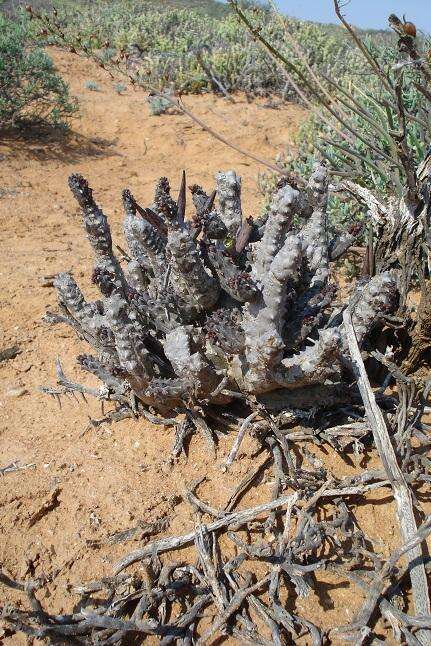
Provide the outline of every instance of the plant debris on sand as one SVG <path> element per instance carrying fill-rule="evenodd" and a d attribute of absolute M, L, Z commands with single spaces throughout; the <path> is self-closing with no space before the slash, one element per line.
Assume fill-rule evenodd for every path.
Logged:
<path fill-rule="evenodd" d="M 62 396 L 93 396 L 113 407 L 91 425 L 140 415 L 157 424 L 176 428 L 171 463 L 186 452 L 189 435 L 197 433 L 216 457 L 218 439 L 235 425 L 238 431 L 222 469 L 230 469 L 247 434 L 252 435 L 264 460 L 255 461 L 222 510 L 200 498 L 197 490 L 202 480 L 194 481 L 183 495 L 195 512 L 196 524 L 191 532 L 158 538 L 124 555 L 114 564 L 112 576 L 74 587 L 80 601 L 71 614 L 49 614 L 36 595 L 44 581 L 18 581 L 1 572 L 0 582 L 27 595 L 30 611 L 7 604 L 1 614 L 9 628 L 36 637 L 102 644 L 138 643 L 150 635 L 161 643 L 204 644 L 228 637 L 249 644 L 332 643 L 342 639 L 358 644 L 378 641 L 373 631 L 380 618 L 398 643 L 431 644 L 431 616 L 428 584 L 429 560 L 422 547 L 431 532 L 431 523 L 422 506 L 431 478 L 429 426 L 424 416 L 431 383 L 414 373 L 429 349 L 429 243 L 431 171 L 428 154 L 417 169 L 403 129 L 397 136 L 406 177 L 406 191 L 387 205 L 361 185 L 346 180 L 332 185 L 326 165 L 317 161 L 310 177 L 285 176 L 276 187 L 265 218 L 245 218 L 241 203 L 241 178 L 233 171 L 219 172 L 212 193 L 196 185 L 190 187 L 194 212 L 187 218 L 185 172 L 175 201 L 167 178 L 159 179 L 152 205 L 143 208 L 128 189 L 123 192 L 125 249 L 114 246 L 108 221 L 85 178 L 73 173 L 68 183 L 83 213 L 83 223 L 95 257 L 91 280 L 101 291 L 99 300 L 88 301 L 69 272 L 55 277 L 60 309 L 47 314 L 47 322 L 68 324 L 94 352 L 77 357 L 80 368 L 101 380 L 98 389 L 70 380 L 57 361 L 57 385 L 43 390 L 61 401 Z M 333 238 L 328 234 L 327 205 L 329 191 L 350 191 L 368 205 L 370 222 L 381 234 L 368 245 L 362 278 L 346 298 L 331 281 L 331 264 L 345 254 L 361 232 L 356 224 Z M 330 572 L 340 583 L 347 581 L 364 592 L 364 602 L 351 621 L 326 631 L 298 610 L 297 600 L 311 595 L 322 572 Z M 384 559 L 351 505 L 379 488 L 388 488 L 395 503 L 402 544 Z M 307 446 L 327 445 L 347 459 L 352 452 L 358 467 L 354 476 L 342 477 L 330 472 Z M 269 468 L 273 474 L 271 500 L 238 510 L 243 495 Z M 407 305 L 415 275 L 421 284 L 422 299 L 415 322 Z M 32 519 L 56 505 L 59 490 L 55 490 Z M 371 449 L 376 450 L 380 468 L 362 468 Z M 183 558 L 181 548 L 194 545 L 195 558 Z M 399 92 L 398 113 L 401 123 L 407 112 Z M 163 560 L 166 552 L 177 552 L 177 561 Z M 113 542 L 127 540 L 128 533 L 113 537 Z M 150 531 L 164 531 L 163 523 Z"/>
<path fill-rule="evenodd" d="M 84 226 L 96 257 L 92 278 L 101 291 L 101 300 L 87 302 L 71 274 L 59 274 L 55 280 L 61 312 L 46 315 L 50 322 L 68 323 L 98 354 L 78 356 L 79 365 L 102 381 L 99 390 L 68 380 L 58 362 L 58 387 L 44 390 L 57 398 L 70 394 L 93 395 L 116 406 L 104 419 L 142 415 L 154 422 L 177 427 L 172 457 L 179 456 L 190 433 L 199 432 L 214 452 L 221 425 L 237 420 L 240 426 L 225 468 L 233 462 L 245 433 L 252 433 L 270 457 L 241 482 L 226 509 L 214 509 L 190 490 L 186 497 L 202 519 L 190 534 L 159 539 L 121 558 L 111 579 L 82 585 L 80 611 L 68 616 L 48 616 L 36 598 L 37 582 L 22 584 L 3 577 L 3 582 L 26 592 L 33 608 L 30 613 L 6 607 L 2 616 L 15 627 L 37 636 L 90 637 L 100 643 L 121 643 L 128 634 L 157 635 L 163 643 L 186 640 L 208 643 L 221 631 L 245 642 L 258 643 L 280 642 L 309 633 L 316 644 L 325 637 L 319 628 L 284 605 L 290 588 L 301 597 L 310 593 L 317 570 L 325 569 L 370 590 L 365 605 L 352 625 L 336 629 L 357 639 L 367 637 L 377 610 L 390 620 L 396 635 L 412 635 L 428 626 L 428 594 L 420 544 L 431 528 L 427 521 L 417 530 L 410 491 L 428 484 L 431 470 L 423 452 L 429 443 L 426 426 L 421 419 L 428 391 L 419 394 L 413 380 L 400 372 L 386 355 L 373 353 L 397 381 L 401 400 L 370 388 L 358 347 L 377 350 L 376 339 L 390 333 L 398 303 L 398 272 L 377 267 L 377 275 L 360 280 L 346 305 L 335 298 L 336 290 L 330 283 L 329 263 L 348 249 L 360 231 L 356 228 L 334 240 L 328 239 L 325 213 L 329 178 L 325 167 L 318 163 L 308 182 L 280 183 L 265 222 L 242 217 L 239 177 L 232 171 L 217 174 L 217 190 L 208 196 L 199 186 L 191 186 L 195 215 L 186 220 L 186 179 L 183 174 L 178 200 L 173 200 L 167 178 L 160 179 L 152 206 L 142 208 L 128 190 L 124 191 L 124 233 L 129 247 L 115 256 L 108 223 L 84 177 L 72 174 L 69 184 L 82 209 Z M 392 485 L 406 546 L 384 563 L 349 510 L 349 498 Z M 351 478 L 339 479 L 328 473 L 299 440 L 328 443 L 343 453 L 349 445 L 358 453 L 369 443 L 372 434 L 382 460 L 381 470 L 366 470 Z M 234 511 L 235 506 L 262 471 L 271 466 L 274 472 L 273 500 L 253 508 Z M 391 602 L 407 574 L 414 583 L 415 616 L 409 616 Z M 163 563 L 158 555 L 194 542 L 198 562 Z M 218 618 L 201 631 L 199 620 L 213 604 Z M 148 576 L 123 573 L 136 561 L 144 563 Z M 225 531 L 234 548 L 228 558 L 219 545 Z M 400 570 L 396 564 L 404 553 L 410 554 L 411 565 Z M 105 593 L 96 610 L 92 595 Z M 391 444 L 386 424 L 396 431 Z M 320 518 L 319 505 L 325 502 L 325 516 Z M 375 398 L 387 413 L 385 423 Z M 294 430 L 306 421 L 307 429 Z"/>

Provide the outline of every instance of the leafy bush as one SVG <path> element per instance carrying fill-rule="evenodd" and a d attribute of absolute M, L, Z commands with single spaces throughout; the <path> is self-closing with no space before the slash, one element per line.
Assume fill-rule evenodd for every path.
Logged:
<path fill-rule="evenodd" d="M 119 82 L 114 84 L 114 90 L 119 94 L 121 94 L 127 90 L 127 85 Z"/>
<path fill-rule="evenodd" d="M 149 106 L 150 114 L 153 116 L 157 116 L 167 113 L 171 105 L 169 101 L 161 96 L 149 96 L 147 100 Z"/>
<path fill-rule="evenodd" d="M 91 91 L 100 91 L 100 89 L 98 85 L 95 81 L 89 80 L 90 81 L 86 81 L 84 85 L 86 89 L 90 90 Z"/>
<path fill-rule="evenodd" d="M 342 91 L 355 101 L 356 112 L 344 106 L 349 124 L 356 134 L 347 144 L 345 138 L 346 130 L 338 128 L 334 119 L 323 120 L 312 114 L 300 129 L 297 136 L 298 156 L 285 166 L 290 170 L 303 173 L 312 163 L 316 147 L 327 160 L 335 175 L 347 176 L 365 185 L 383 198 L 394 193 L 401 198 L 405 190 L 404 170 L 398 161 L 390 131 L 399 128 L 395 107 L 376 76 L 369 74 L 352 80 L 347 77 L 336 79 L 340 91 L 333 92 L 333 97 L 343 96 Z M 408 67 L 404 72 L 403 97 L 411 118 L 406 124 L 408 145 L 417 163 L 424 157 L 426 148 L 424 134 L 427 129 L 427 113 L 425 109 L 426 99 L 415 87 L 415 71 Z M 390 52 L 394 58 L 386 65 L 396 65 L 396 50 L 382 48 L 377 54 L 377 60 L 383 63 Z M 372 148 L 365 142 L 371 142 Z"/>
<path fill-rule="evenodd" d="M 20 124 L 48 124 L 54 126 L 64 126 L 77 109 L 76 103 L 69 93 L 67 83 L 56 73 L 52 60 L 42 49 L 34 47 L 29 44 L 29 32 L 28 25 L 25 20 L 11 21 L 0 14 L 0 126 L 14 126 Z"/>
<path fill-rule="evenodd" d="M 389 16 L 389 23 L 397 37 L 388 32 L 383 38 L 355 34 L 347 24 L 355 47 L 344 52 L 349 63 L 345 71 L 338 64 L 330 65 L 326 71 L 307 56 L 303 41 L 287 25 L 285 29 L 286 38 L 297 56 L 292 59 L 287 48 L 280 45 L 260 29 L 260 24 L 264 24 L 240 9 L 236 0 L 232 0 L 238 15 L 249 31 L 257 33 L 262 46 L 272 52 L 310 110 L 309 118 L 302 126 L 297 137 L 298 155 L 278 158 L 278 163 L 284 170 L 302 175 L 310 170 L 316 151 L 328 162 L 332 175 L 339 181 L 352 180 L 382 200 L 392 197 L 399 200 L 408 196 L 412 203 L 416 198 L 414 182 L 415 169 L 424 157 L 431 132 L 429 117 L 429 93 L 423 83 L 429 79 L 429 45 L 423 39 L 404 34 L 402 22 L 394 15 Z M 345 198 L 341 204 L 339 194 L 331 196 L 328 212 L 334 223 L 345 225 L 346 221 L 354 219 L 362 212 L 353 201 Z M 276 182 L 276 176 L 265 176 L 260 180 L 263 194 L 269 196 Z"/>

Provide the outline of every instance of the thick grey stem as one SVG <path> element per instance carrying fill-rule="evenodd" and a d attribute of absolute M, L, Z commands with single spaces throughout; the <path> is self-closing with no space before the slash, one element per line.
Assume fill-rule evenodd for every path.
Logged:
<path fill-rule="evenodd" d="M 249 274 L 238 268 L 229 256 L 212 246 L 208 250 L 208 256 L 212 267 L 215 271 L 219 280 L 221 286 L 231 297 L 240 302 L 254 301 L 259 293 L 259 289 Z"/>
<path fill-rule="evenodd" d="M 137 213 L 136 202 L 128 191 L 123 191 L 123 200 L 125 215 L 123 225 L 124 233 L 128 246 L 133 257 L 144 270 L 151 270 L 157 282 L 162 282 L 166 268 L 166 259 L 165 255 L 166 239 L 145 219 Z"/>
<path fill-rule="evenodd" d="M 314 207 L 312 215 L 300 233 L 303 252 L 307 262 L 307 267 L 311 276 L 310 287 L 317 285 L 322 286 L 327 282 L 329 275 L 329 260 L 326 213 L 328 194 L 328 175 L 327 170 L 324 166 L 317 164 L 309 181 L 309 192 L 310 200 Z"/>
<path fill-rule="evenodd" d="M 241 194 L 241 178 L 232 170 L 221 172 L 216 175 L 217 192 L 219 203 L 219 210 L 220 216 L 228 231 L 231 236 L 235 237 L 238 230 L 241 225 L 242 221 Z"/>
<path fill-rule="evenodd" d="M 69 179 L 69 186 L 74 196 L 82 208 L 83 214 L 83 220 L 89 241 L 93 249 L 96 259 L 95 267 L 112 275 L 117 290 L 124 294 L 125 288 L 125 281 L 123 273 L 119 263 L 112 250 L 112 239 L 109 225 L 106 217 L 102 211 L 95 202 L 92 195 L 92 190 L 89 186 L 87 181 L 81 176 L 77 174 L 72 174 Z"/>
<path fill-rule="evenodd" d="M 300 196 L 299 192 L 288 185 L 278 189 L 271 202 L 263 236 L 260 242 L 256 244 L 254 252 L 254 261 L 253 272 L 257 280 L 264 282 L 271 264 L 276 255 L 282 247 L 285 240 L 286 236 L 292 225 L 295 209 Z"/>
<path fill-rule="evenodd" d="M 97 309 L 95 304 L 87 303 L 82 292 L 71 274 L 64 272 L 58 274 L 55 278 L 53 284 L 57 291 L 59 301 L 73 317 L 77 321 L 85 328 L 91 326 L 91 319 L 97 316 Z"/>
<path fill-rule="evenodd" d="M 170 360 L 175 372 L 179 377 L 193 382 L 197 394 L 202 397 L 212 392 L 216 387 L 221 379 L 199 350 L 192 351 L 192 346 L 194 343 L 192 336 L 193 330 L 192 326 L 179 326 L 174 330 L 167 334 L 164 343 L 164 348 L 166 356 Z"/>
<path fill-rule="evenodd" d="M 83 335 L 87 342 L 98 348 L 101 345 L 109 344 L 109 332 L 106 328 L 106 323 L 101 302 L 87 302 L 73 277 L 68 273 L 59 273 L 54 280 L 54 287 L 56 288 L 60 305 L 65 309 L 70 317 L 70 319 L 65 319 L 75 330 Z"/>
<path fill-rule="evenodd" d="M 398 300 L 398 293 L 396 279 L 390 272 L 385 272 L 372 278 L 364 285 L 359 285 L 350 299 L 350 307 L 352 310 L 352 317 L 359 345 L 361 346 L 365 338 L 372 330 L 377 325 L 382 322 L 385 316 L 393 312 L 396 307 Z"/>
<path fill-rule="evenodd" d="M 318 341 L 313 345 L 306 348 L 292 357 L 281 361 L 284 370 L 277 371 L 276 379 L 281 387 L 288 388 L 296 388 L 307 387 L 316 384 L 324 384 L 328 378 L 333 379 L 339 370 L 340 364 L 340 353 L 341 337 L 339 329 L 320 330 Z"/>
<path fill-rule="evenodd" d="M 219 294 L 219 287 L 217 281 L 206 272 L 197 244 L 186 227 L 171 227 L 168 234 L 167 253 L 172 271 L 171 283 L 176 295 L 192 306 L 199 312 L 212 308 L 217 301 Z"/>
<path fill-rule="evenodd" d="M 147 290 L 148 284 L 148 277 L 145 273 L 140 263 L 136 260 L 132 260 L 128 262 L 125 274 L 128 284 L 134 289 L 140 292 Z"/>
<path fill-rule="evenodd" d="M 276 387 L 273 375 L 273 368 L 280 363 L 285 346 L 283 341 L 282 334 L 288 289 L 292 288 L 300 273 L 302 257 L 301 245 L 298 237 L 292 234 L 288 236 L 283 246 L 272 262 L 266 279 L 261 301 L 248 304 L 243 316 L 243 327 L 245 334 L 246 356 L 246 366 L 244 378 L 244 384 L 247 389 L 257 393 L 261 393 Z"/>
<path fill-rule="evenodd" d="M 127 374 L 126 375 L 133 389 L 139 397 L 147 386 L 153 375 L 152 364 L 148 352 L 143 344 L 142 339 L 138 336 L 131 320 L 128 314 L 128 307 L 126 302 L 118 295 L 113 295 L 109 301 L 106 311 L 106 317 L 108 321 L 115 338 L 115 344 L 117 351 L 120 364 Z"/>

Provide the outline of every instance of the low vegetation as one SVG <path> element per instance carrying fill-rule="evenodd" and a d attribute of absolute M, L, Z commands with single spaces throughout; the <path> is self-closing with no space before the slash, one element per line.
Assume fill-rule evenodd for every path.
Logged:
<path fill-rule="evenodd" d="M 215 79 L 229 92 L 244 91 L 251 96 L 277 94 L 286 98 L 294 96 L 293 88 L 268 54 L 262 50 L 250 35 L 239 28 L 237 18 L 225 5 L 206 3 L 205 8 L 194 2 L 185 9 L 183 3 L 168 3 L 155 7 L 153 3 L 140 3 L 135 0 L 103 2 L 89 5 L 83 2 L 75 3 L 57 0 L 55 4 L 58 22 L 66 39 L 72 41 L 78 37 L 81 45 L 93 51 L 104 50 L 103 56 L 108 60 L 122 53 L 133 61 L 159 90 L 168 88 L 180 92 L 220 91 Z M 337 78 L 349 73 L 354 75 L 362 70 L 362 62 L 344 33 L 337 27 L 324 27 L 305 21 L 291 20 L 291 28 L 302 44 L 309 60 L 322 72 L 331 70 Z M 286 43 L 283 25 L 268 10 L 256 8 L 249 9 L 258 13 L 263 31 L 277 47 L 287 47 L 290 56 L 296 59 L 296 54 Z M 45 33 L 42 28 L 42 36 L 50 43 L 59 42 L 54 34 Z"/>
<path fill-rule="evenodd" d="M 69 93 L 68 86 L 55 70 L 52 60 L 42 48 L 30 45 L 28 22 L 24 20 L 9 20 L 0 14 L 0 127 L 12 126 L 35 125 L 65 126 L 77 110 L 76 103 Z"/>

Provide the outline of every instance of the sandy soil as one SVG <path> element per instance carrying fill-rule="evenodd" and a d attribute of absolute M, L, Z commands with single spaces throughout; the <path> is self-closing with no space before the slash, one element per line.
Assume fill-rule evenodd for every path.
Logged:
<path fill-rule="evenodd" d="M 76 170 L 87 176 L 110 220 L 116 241 L 121 244 L 121 190 L 128 186 L 143 204 L 150 202 L 155 181 L 161 175 L 169 176 L 177 189 L 181 169 L 187 170 L 188 181 L 211 189 L 216 171 L 233 167 L 242 175 L 245 210 L 251 214 L 258 212 L 260 197 L 257 185 L 258 166 L 214 140 L 183 115 L 150 117 L 144 95 L 130 90 L 119 96 L 103 72 L 74 57 L 54 52 L 56 62 L 80 101 L 82 114 L 67 141 L 50 136 L 41 139 L 5 138 L 0 145 L 0 245 L 2 262 L 0 268 L 0 349 L 17 344 L 22 351 L 15 359 L 0 364 L 0 467 L 16 461 L 34 466 L 0 477 L 0 566 L 14 578 L 46 577 L 48 584 L 38 595 L 50 611 L 71 611 L 75 599 L 69 587 L 80 582 L 110 574 L 113 561 L 139 545 L 135 542 L 112 546 L 107 544 L 109 534 L 166 516 L 169 533 L 184 532 L 194 526 L 194 514 L 182 498 L 186 484 L 204 474 L 207 479 L 199 488 L 200 497 L 222 507 L 250 466 L 253 442 L 248 439 L 230 472 L 221 477 L 220 466 L 234 438 L 222 442 L 215 461 L 201 437 L 192 438 L 189 457 L 172 466 L 168 460 L 174 432 L 142 421 L 127 421 L 88 430 L 88 416 L 100 417 L 98 404 L 64 400 L 61 410 L 55 401 L 37 391 L 40 385 L 55 384 L 55 358 L 61 356 L 65 373 L 82 381 L 74 357 L 85 349 L 65 327 L 48 328 L 41 320 L 46 309 L 55 307 L 54 289 L 44 286 L 46 278 L 61 270 L 71 270 L 83 287 L 89 289 L 90 251 L 81 228 L 79 213 L 67 187 L 67 175 Z M 271 160 L 281 148 L 289 144 L 305 113 L 295 105 L 277 111 L 237 98 L 235 104 L 211 96 L 186 97 L 185 103 L 213 127 L 243 147 Z M 323 573 L 319 593 L 298 601 L 298 608 L 317 623 L 328 628 L 349 620 L 362 601 L 361 593 Z M 385 553 L 399 542 L 393 506 L 386 492 L 375 493 L 366 506 L 351 504 L 360 525 L 365 520 L 368 533 Z M 341 458 L 312 449 L 337 475 L 353 473 L 353 466 Z M 269 498 L 270 477 L 246 495 L 240 505 L 249 506 Z M 1 588 L 0 601 L 20 599 L 18 595 Z M 26 643 L 24 636 L 4 636 L 4 643 Z M 84 89 L 87 80 L 95 80 L 101 91 Z M 37 520 L 37 512 L 51 499 L 50 509 Z"/>

